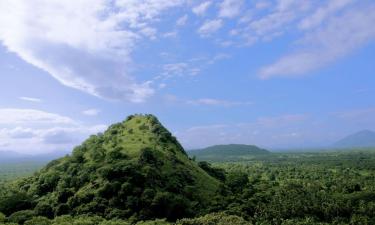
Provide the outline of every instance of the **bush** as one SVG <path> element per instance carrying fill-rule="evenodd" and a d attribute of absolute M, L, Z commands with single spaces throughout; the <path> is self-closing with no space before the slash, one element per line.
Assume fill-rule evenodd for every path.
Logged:
<path fill-rule="evenodd" d="M 30 220 L 28 220 L 23 224 L 26 225 L 51 225 L 52 223 L 48 218 L 39 216 L 37 217 L 35 217 Z"/>
<path fill-rule="evenodd" d="M 6 216 L 2 213 L 0 211 L 0 223 L 4 222 L 6 218 Z"/>
<path fill-rule="evenodd" d="M 4 197 L 0 197 L 0 212 L 4 213 L 5 215 L 9 215 L 15 212 L 22 210 L 30 209 L 32 205 L 30 197 L 27 194 L 19 192 L 21 193 L 14 193 Z"/>
<path fill-rule="evenodd" d="M 230 215 L 228 215 L 224 213 L 211 213 L 213 214 L 208 214 L 204 216 L 198 218 L 188 219 L 182 219 L 177 221 L 175 225 L 251 225 L 251 223 L 245 220 L 241 217 Z"/>
<path fill-rule="evenodd" d="M 32 210 L 23 210 L 16 212 L 12 214 L 8 217 L 8 221 L 11 222 L 13 222 L 19 224 L 24 224 L 25 221 L 30 220 L 35 216 L 35 212 Z"/>

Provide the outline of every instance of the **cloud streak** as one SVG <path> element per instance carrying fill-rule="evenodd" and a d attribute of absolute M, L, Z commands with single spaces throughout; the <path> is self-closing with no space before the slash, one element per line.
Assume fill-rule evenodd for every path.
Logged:
<path fill-rule="evenodd" d="M 320 68 L 345 56 L 354 50 L 364 45 L 375 38 L 375 29 L 372 27 L 375 22 L 375 6 L 373 5 L 370 7 L 362 7 L 348 10 L 344 14 L 330 18 L 325 25 L 307 33 L 298 43 L 302 45 L 300 49 L 287 55 L 283 56 L 274 63 L 264 67 L 260 71 L 260 77 L 265 79 L 268 78 L 282 76 L 298 76 Z M 317 23 L 315 22 L 310 22 L 309 24 Z"/>
<path fill-rule="evenodd" d="M 42 102 L 42 100 L 38 98 L 26 97 L 19 97 L 19 99 L 25 101 L 38 103 Z"/>

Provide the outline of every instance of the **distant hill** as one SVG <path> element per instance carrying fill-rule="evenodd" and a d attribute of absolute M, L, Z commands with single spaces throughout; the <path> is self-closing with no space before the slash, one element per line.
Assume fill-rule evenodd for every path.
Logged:
<path fill-rule="evenodd" d="M 350 135 L 338 141 L 333 145 L 338 148 L 342 148 L 371 147 L 375 147 L 375 132 L 373 131 L 368 130 L 364 130 Z"/>
<path fill-rule="evenodd" d="M 269 151 L 258 147 L 253 145 L 235 144 L 231 144 L 227 145 L 217 145 L 208 147 L 203 149 L 193 150 L 188 151 L 188 154 L 193 157 L 194 156 L 200 161 L 231 161 L 252 158 L 256 156 L 269 154 Z"/>
<path fill-rule="evenodd" d="M 205 209 L 219 189 L 220 181 L 212 176 L 189 158 L 177 139 L 152 115 L 131 115 L 124 121 L 110 126 L 103 134 L 93 135 L 73 150 L 72 154 L 51 162 L 32 177 L 19 181 L 14 192 L 21 190 L 26 199 L 22 198 L 19 203 L 15 203 L 13 208 L 6 207 L 0 209 L 6 215 L 26 209 L 34 210 L 39 216 L 51 217 L 68 214 L 72 215 L 93 214 L 110 219 L 119 218 L 137 220 L 144 220 L 158 218 L 166 218 L 170 220 L 199 214 Z"/>

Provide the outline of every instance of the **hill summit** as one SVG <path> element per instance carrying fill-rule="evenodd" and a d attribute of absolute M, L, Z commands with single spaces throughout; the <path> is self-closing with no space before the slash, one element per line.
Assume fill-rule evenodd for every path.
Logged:
<path fill-rule="evenodd" d="M 51 162 L 39 172 L 33 176 L 23 180 L 17 184 L 19 189 L 26 200 L 22 198 L 12 206 L 8 206 L 0 210 L 4 213 L 10 214 L 20 210 L 31 209 L 38 215 L 45 216 L 50 218 L 61 215 L 70 214 L 74 215 L 91 214 L 98 215 L 109 219 L 114 218 L 132 218 L 136 220 L 141 220 L 157 218 L 166 218 L 170 220 L 194 215 L 207 204 L 218 188 L 220 182 L 208 174 L 189 158 L 182 147 L 166 128 L 162 126 L 156 117 L 152 115 L 131 115 L 123 122 L 112 125 L 102 134 L 93 135 L 73 150 L 72 154 Z"/>

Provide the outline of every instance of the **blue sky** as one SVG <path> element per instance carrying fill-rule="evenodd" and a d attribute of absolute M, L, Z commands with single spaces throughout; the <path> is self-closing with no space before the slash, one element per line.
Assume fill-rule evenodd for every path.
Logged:
<path fill-rule="evenodd" d="M 34 154 L 44 152 L 69 150 L 91 134 L 102 131 L 112 123 L 121 121 L 128 115 L 134 113 L 153 113 L 168 127 L 187 149 L 203 147 L 214 144 L 237 143 L 254 144 L 269 148 L 300 148 L 325 146 L 348 134 L 364 129 L 375 129 L 375 79 L 374 75 L 375 67 L 375 3 L 370 0 L 328 0 L 324 1 L 302 0 L 226 0 L 210 1 L 178 0 L 174 1 L 158 0 L 96 0 L 58 1 L 28 0 L 6 0 L 0 2 L 0 151 L 8 150 Z"/>

